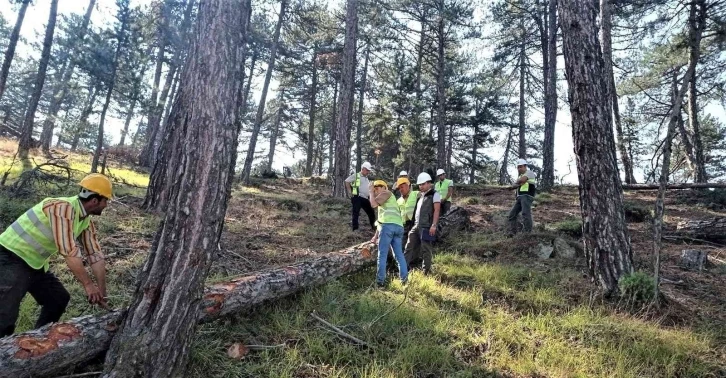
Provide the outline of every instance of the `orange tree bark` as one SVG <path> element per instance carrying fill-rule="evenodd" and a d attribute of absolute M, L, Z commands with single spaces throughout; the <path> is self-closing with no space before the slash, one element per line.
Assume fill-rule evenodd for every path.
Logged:
<path fill-rule="evenodd" d="M 607 96 L 606 76 L 603 59 L 598 40 L 598 29 L 597 25 L 598 3 L 584 0 L 560 0 L 558 5 L 561 18 L 564 54 L 576 157 L 578 172 L 580 204 L 583 221 L 583 238 L 590 275 L 608 295 L 617 293 L 619 277 L 629 274 L 633 271 L 632 252 L 623 210 L 623 193 L 614 152 L 615 148 L 612 127 L 612 111 Z"/>
<path fill-rule="evenodd" d="M 177 159 L 178 174 L 171 185 L 170 206 L 157 233 L 148 259 L 139 275 L 139 282 L 127 313 L 109 349 L 103 373 L 104 377 L 183 377 L 189 357 L 190 346 L 199 316 L 198 309 L 202 301 L 204 282 L 211 264 L 211 257 L 220 238 L 233 177 L 232 167 L 236 158 L 237 138 L 237 98 L 241 67 L 238 63 L 243 35 L 242 20 L 245 13 L 243 0 L 209 0 L 200 3 L 196 37 L 184 69 L 177 99 L 170 119 L 180 123 L 174 126 L 180 142 L 180 152 L 172 157 Z"/>

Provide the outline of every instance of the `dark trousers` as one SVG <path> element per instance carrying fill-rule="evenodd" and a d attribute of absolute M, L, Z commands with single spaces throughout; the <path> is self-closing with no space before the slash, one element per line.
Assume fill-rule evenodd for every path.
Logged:
<path fill-rule="evenodd" d="M 441 203 L 440 216 L 442 217 L 446 215 L 449 211 L 450 210 L 452 205 L 451 201 L 446 201 Z"/>
<path fill-rule="evenodd" d="M 527 233 L 532 231 L 533 223 L 532 214 L 531 210 L 534 197 L 527 195 L 521 195 L 516 198 L 516 201 L 509 214 L 508 219 L 510 227 L 510 233 L 514 235 L 517 231 L 517 218 L 519 213 L 521 212 L 523 220 L 523 232 Z"/>
<path fill-rule="evenodd" d="M 13 334 L 18 316 L 21 302 L 26 293 L 30 293 L 41 307 L 40 315 L 35 325 L 37 329 L 49 323 L 58 321 L 65 310 L 70 300 L 70 295 L 59 280 L 52 273 L 34 269 L 27 265 L 23 260 L 13 253 L 0 246 L 0 338 Z"/>
<path fill-rule="evenodd" d="M 404 255 L 407 264 L 409 268 L 415 267 L 419 259 L 422 259 L 424 273 L 427 274 L 431 271 L 433 250 L 433 242 L 423 240 L 422 235 L 423 232 L 429 233 L 429 228 L 422 229 L 417 226 L 414 226 L 407 235 L 407 241 L 405 246 Z"/>
<path fill-rule="evenodd" d="M 372 229 L 375 230 L 376 215 L 372 207 L 368 198 L 361 197 L 356 195 L 351 198 L 352 206 L 352 221 L 351 226 L 354 231 L 359 228 L 359 220 L 360 210 L 363 209 L 366 213 L 369 219 L 369 222 Z"/>

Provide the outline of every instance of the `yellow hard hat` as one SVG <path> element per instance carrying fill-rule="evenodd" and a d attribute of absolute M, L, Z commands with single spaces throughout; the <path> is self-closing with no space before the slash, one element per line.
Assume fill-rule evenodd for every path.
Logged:
<path fill-rule="evenodd" d="M 396 183 L 396 186 L 399 186 L 403 184 L 407 184 L 410 185 L 410 182 L 408 178 L 404 177 L 400 178 L 399 178 Z"/>
<path fill-rule="evenodd" d="M 382 186 L 386 188 L 386 189 L 388 188 L 386 182 L 382 180 L 375 180 L 373 183 L 374 187 L 377 187 Z"/>
<path fill-rule="evenodd" d="M 108 199 L 112 199 L 112 186 L 111 182 L 107 176 L 97 173 L 92 173 L 83 178 L 80 183 L 81 187 L 87 190 L 98 194 Z"/>

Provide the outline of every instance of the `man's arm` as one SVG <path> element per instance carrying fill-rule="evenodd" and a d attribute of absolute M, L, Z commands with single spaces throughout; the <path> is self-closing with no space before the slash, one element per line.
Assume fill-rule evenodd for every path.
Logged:
<path fill-rule="evenodd" d="M 454 190 L 453 181 L 452 184 L 449 186 L 446 198 L 442 200 L 444 201 L 444 202 L 449 200 L 452 196 L 454 192 Z"/>
<path fill-rule="evenodd" d="M 382 192 L 377 196 L 372 195 L 370 198 L 370 202 L 372 207 L 375 208 L 386 202 L 388 199 L 392 194 L 390 191 L 386 190 Z M 372 190 L 371 193 L 373 193 Z"/>
<path fill-rule="evenodd" d="M 528 177 L 526 175 L 524 176 L 520 176 L 522 177 L 518 178 L 514 185 L 510 186 L 509 189 L 516 189 L 518 188 L 528 181 Z"/>
<path fill-rule="evenodd" d="M 348 196 L 349 197 L 353 196 L 352 195 L 352 184 L 346 180 L 345 185 Z"/>
<path fill-rule="evenodd" d="M 77 245 L 72 232 L 73 228 L 73 207 L 68 203 L 63 201 L 47 205 L 43 210 L 49 218 L 51 228 L 59 254 L 64 257 L 66 263 L 76 278 L 83 286 L 90 303 L 105 305 L 102 293 L 91 278 L 83 265 L 79 246 Z"/>
<path fill-rule="evenodd" d="M 431 236 L 435 236 L 436 234 L 436 228 L 439 220 L 441 204 L 438 202 L 434 202 L 433 207 L 434 205 L 434 209 L 433 222 L 429 230 L 429 235 Z"/>
<path fill-rule="evenodd" d="M 97 232 L 93 222 L 91 222 L 88 228 L 81 233 L 80 238 L 83 245 L 87 260 L 93 274 L 96 279 L 96 282 L 104 298 L 107 296 L 106 286 L 106 277 L 105 258 L 101 250 L 100 245 L 97 240 Z"/>

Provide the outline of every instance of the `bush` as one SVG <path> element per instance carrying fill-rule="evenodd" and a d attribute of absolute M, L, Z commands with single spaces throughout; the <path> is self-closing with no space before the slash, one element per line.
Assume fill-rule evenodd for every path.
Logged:
<path fill-rule="evenodd" d="M 622 298 L 632 305 L 641 305 L 647 303 L 653 299 L 655 291 L 655 281 L 653 277 L 643 272 L 636 272 L 630 275 L 622 277 L 619 281 L 619 287 Z"/>
<path fill-rule="evenodd" d="M 582 221 L 578 218 L 572 217 L 562 221 L 552 224 L 552 227 L 555 231 L 563 233 L 575 238 L 578 238 L 582 237 Z"/>
<path fill-rule="evenodd" d="M 632 222 L 637 223 L 646 221 L 652 219 L 652 215 L 650 209 L 644 206 L 631 202 L 625 201 L 623 205 L 624 207 L 624 211 L 627 222 Z"/>

